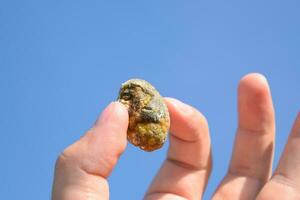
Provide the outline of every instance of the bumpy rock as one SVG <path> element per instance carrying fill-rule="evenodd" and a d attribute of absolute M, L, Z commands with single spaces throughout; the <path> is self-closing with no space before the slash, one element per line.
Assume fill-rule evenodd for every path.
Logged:
<path fill-rule="evenodd" d="M 152 151 L 161 148 L 166 140 L 170 124 L 169 112 L 165 103 L 163 99 L 155 88 L 151 84 L 144 80 L 138 79 L 131 79 L 122 84 L 122 86 L 119 92 L 118 101 L 122 103 L 127 107 L 129 114 L 129 124 L 127 133 L 127 137 L 130 143 L 141 148 L 143 150 L 148 151 Z"/>

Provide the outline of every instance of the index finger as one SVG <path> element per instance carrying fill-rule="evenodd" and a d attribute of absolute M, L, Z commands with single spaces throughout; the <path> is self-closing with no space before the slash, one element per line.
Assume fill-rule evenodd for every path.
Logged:
<path fill-rule="evenodd" d="M 166 159 L 150 187 L 146 195 L 145 199 L 149 200 L 152 199 L 197 199 L 201 198 L 205 188 L 210 173 L 211 167 L 210 139 L 207 121 L 203 115 L 194 108 L 175 99 L 171 98 L 165 98 L 170 114 L 171 123 L 170 134 L 170 145 Z"/>

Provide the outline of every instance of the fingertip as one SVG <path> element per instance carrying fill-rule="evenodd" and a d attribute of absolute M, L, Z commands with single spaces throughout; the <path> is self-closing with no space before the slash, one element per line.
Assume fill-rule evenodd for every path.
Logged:
<path fill-rule="evenodd" d="M 266 127 L 274 129 L 274 117 L 275 117 L 270 88 L 269 87 L 267 80 L 264 75 L 257 73 L 251 73 L 244 76 L 240 81 L 238 89 L 238 99 L 239 121 L 239 127 L 241 127 L 253 130 L 258 130 L 265 129 Z"/>
<path fill-rule="evenodd" d="M 111 103 L 115 108 L 116 115 L 118 115 L 118 117 L 126 120 L 127 118 L 127 121 L 129 117 L 128 113 L 128 110 L 125 105 L 124 105 L 121 103 L 117 101 L 115 101 Z"/>
<path fill-rule="evenodd" d="M 182 115 L 188 116 L 191 115 L 198 115 L 198 117 L 199 117 L 207 123 L 207 119 L 206 118 L 202 113 L 192 106 L 185 103 L 177 99 L 169 97 L 164 97 L 165 101 L 169 109 L 173 111 L 181 114 Z"/>
<path fill-rule="evenodd" d="M 249 73 L 244 76 L 243 76 L 241 80 L 252 79 L 258 79 L 263 81 L 267 81 L 266 77 L 261 73 L 253 72 L 251 73 Z"/>
<path fill-rule="evenodd" d="M 180 114 L 188 115 L 192 113 L 193 112 L 193 108 L 190 106 L 184 103 L 179 100 L 174 98 L 166 97 L 165 99 L 169 110 L 174 111 L 172 110 L 177 110 L 175 111 L 182 113 Z"/>
<path fill-rule="evenodd" d="M 256 97 L 260 97 L 265 96 L 268 92 L 269 94 L 269 87 L 268 82 L 265 76 L 259 73 L 252 73 L 245 75 L 241 80 L 240 79 L 238 91 L 239 89 L 239 93 L 246 93 Z"/>
<path fill-rule="evenodd" d="M 102 125 L 100 124 L 107 123 L 108 121 L 112 121 L 116 123 L 124 124 L 128 124 L 128 118 L 129 118 L 127 109 L 122 103 L 115 101 L 113 102 L 111 102 L 104 110 L 98 118 L 95 123 L 95 126 Z"/>
<path fill-rule="evenodd" d="M 207 132 L 208 134 L 208 124 L 206 119 L 204 115 L 196 109 L 190 105 L 186 104 L 179 100 L 174 98 L 166 97 L 165 100 L 169 110 L 171 122 L 171 126 L 170 129 L 172 134 L 181 139 L 187 141 L 194 141 L 199 139 L 201 132 Z"/>
<path fill-rule="evenodd" d="M 239 84 L 238 91 L 239 105 L 241 109 L 245 109 L 255 113 L 255 116 L 259 112 L 265 111 L 267 110 L 273 112 L 274 112 L 272 100 L 271 93 L 267 80 L 262 74 L 256 73 L 250 73 L 241 79 Z"/>

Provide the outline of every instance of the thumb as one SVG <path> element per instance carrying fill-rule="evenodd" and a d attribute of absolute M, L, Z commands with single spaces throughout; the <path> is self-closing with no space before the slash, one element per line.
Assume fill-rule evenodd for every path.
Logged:
<path fill-rule="evenodd" d="M 116 164 L 119 157 L 125 149 L 126 145 L 126 135 L 128 124 L 128 113 L 124 105 L 118 102 L 113 102 L 105 109 L 94 125 L 84 136 L 64 150 L 57 160 L 52 194 L 54 199 L 84 199 L 87 197 L 95 196 L 95 199 L 108 199 L 108 185 L 106 180 Z"/>

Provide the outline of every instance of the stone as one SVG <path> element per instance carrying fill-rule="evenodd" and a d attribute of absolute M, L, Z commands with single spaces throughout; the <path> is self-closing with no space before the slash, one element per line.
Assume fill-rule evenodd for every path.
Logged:
<path fill-rule="evenodd" d="M 118 101 L 125 105 L 127 107 L 129 115 L 129 123 L 127 133 L 127 138 L 129 142 L 145 151 L 153 151 L 162 147 L 166 140 L 170 125 L 170 119 L 168 109 L 163 99 L 159 93 L 151 84 L 144 80 L 138 79 L 131 79 L 122 84 L 121 88 L 119 92 Z"/>

